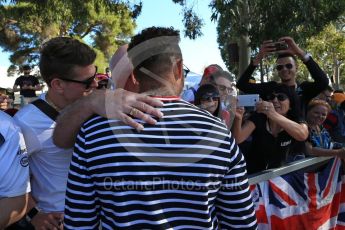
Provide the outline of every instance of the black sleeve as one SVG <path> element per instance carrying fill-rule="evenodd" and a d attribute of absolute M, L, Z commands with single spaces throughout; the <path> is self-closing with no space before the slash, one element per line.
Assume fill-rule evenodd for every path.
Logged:
<path fill-rule="evenodd" d="M 39 83 L 38 79 L 34 76 L 33 77 L 33 86 L 39 85 Z"/>
<path fill-rule="evenodd" d="M 313 98 L 315 97 L 325 89 L 329 83 L 328 77 L 325 73 L 319 66 L 311 57 L 305 64 L 314 80 L 314 82 L 306 82 L 308 81 L 303 82 L 300 86 L 303 92 L 303 97 L 305 98 L 306 102 L 308 102 Z"/>
<path fill-rule="evenodd" d="M 236 85 L 238 89 L 247 94 L 259 94 L 262 98 L 272 90 L 272 88 L 278 83 L 274 82 L 256 83 L 250 83 L 249 81 L 256 67 L 254 66 L 252 61 L 244 72 L 240 77 Z"/>
<path fill-rule="evenodd" d="M 21 86 L 22 79 L 21 81 L 21 79 L 23 78 L 19 77 L 15 80 L 14 86 L 15 85 Z"/>

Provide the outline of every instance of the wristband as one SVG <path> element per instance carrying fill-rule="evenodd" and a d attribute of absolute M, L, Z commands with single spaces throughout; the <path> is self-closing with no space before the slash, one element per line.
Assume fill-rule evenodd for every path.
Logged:
<path fill-rule="evenodd" d="M 30 221 L 36 216 L 39 211 L 36 207 L 33 207 L 26 215 L 26 219 L 28 222 L 32 222 Z"/>
<path fill-rule="evenodd" d="M 311 56 L 312 57 L 310 53 L 306 53 L 301 59 L 304 63 L 310 60 Z"/>

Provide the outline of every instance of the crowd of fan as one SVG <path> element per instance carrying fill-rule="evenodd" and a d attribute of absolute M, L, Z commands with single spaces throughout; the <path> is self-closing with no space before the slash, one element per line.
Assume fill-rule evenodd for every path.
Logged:
<path fill-rule="evenodd" d="M 170 227 L 199 229 L 231 229 L 235 228 L 256 229 L 255 214 L 249 192 L 247 175 L 278 167 L 288 162 L 311 156 L 333 156 L 345 159 L 345 93 L 339 90 L 333 90 L 326 75 L 316 62 L 289 37 L 283 37 L 278 41 L 287 45 L 283 50 L 277 50 L 274 41 L 264 41 L 259 52 L 236 82 L 230 73 L 215 64 L 206 67 L 200 83 L 182 92 L 183 85 L 182 56 L 178 46 L 179 33 L 171 28 L 149 28 L 134 36 L 128 47 L 123 45 L 116 52 L 110 62 L 112 80 L 108 80 L 108 75 L 97 75 L 97 68 L 93 65 L 96 55 L 89 47 L 72 38 L 55 38 L 49 41 L 41 51 L 40 66 L 41 73 L 48 87 L 48 92 L 39 96 L 38 101 L 34 93 L 40 87 L 36 79 L 29 78 L 28 68 L 24 67 L 24 76 L 15 82 L 14 90 L 20 90 L 27 104 L 17 112 L 8 108 L 9 102 L 7 95 L 0 95 L 1 109 L 15 118 L 13 119 L 1 112 L 0 167 L 0 228 L 14 224 L 7 229 L 61 229 L 63 225 L 67 229 L 94 229 L 100 226 L 106 229 L 166 229 Z M 277 55 L 276 69 L 281 81 L 256 83 L 253 79 L 254 71 L 266 55 Z M 236 97 L 240 94 L 260 94 L 260 99 L 253 108 L 236 106 Z M 118 185 L 131 181 L 142 182 L 151 180 L 153 187 L 118 188 L 103 184 L 107 178 Z M 297 82 L 298 57 L 308 69 L 313 81 Z M 144 51 L 154 54 L 144 62 L 135 48 L 142 42 L 153 41 L 154 46 Z M 166 192 L 165 182 L 174 182 L 180 187 L 171 192 Z M 194 181 L 194 187 L 185 189 L 185 178 Z M 168 41 L 162 40 L 163 36 L 172 36 Z M 203 188 L 195 191 L 196 183 Z M 116 89 L 107 90 L 115 85 Z M 161 182 L 157 188 L 156 182 Z"/>

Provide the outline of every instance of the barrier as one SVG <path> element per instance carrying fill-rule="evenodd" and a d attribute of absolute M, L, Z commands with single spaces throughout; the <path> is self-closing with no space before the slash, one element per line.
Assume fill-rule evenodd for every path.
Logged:
<path fill-rule="evenodd" d="M 345 229 L 345 184 L 344 163 L 340 158 L 334 157 L 312 157 L 303 159 L 290 163 L 279 168 L 267 170 L 255 174 L 249 175 L 250 188 L 258 222 L 258 229 L 284 230 L 299 229 L 338 229 Z"/>
<path fill-rule="evenodd" d="M 251 185 L 255 184 L 280 176 L 296 171 L 303 169 L 310 171 L 312 167 L 314 169 L 321 165 L 326 164 L 333 157 L 309 157 L 300 160 L 289 163 L 279 168 L 271 169 L 266 170 L 261 172 L 249 175 L 249 184 Z"/>

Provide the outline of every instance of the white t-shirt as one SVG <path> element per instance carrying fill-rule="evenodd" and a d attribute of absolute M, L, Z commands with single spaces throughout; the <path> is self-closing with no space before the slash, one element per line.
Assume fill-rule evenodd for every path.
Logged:
<path fill-rule="evenodd" d="M 23 136 L 19 127 L 15 123 L 13 119 L 7 114 L 1 111 L 0 112 L 0 134 L 4 137 L 4 142 L 0 146 L 0 198 L 20 196 L 30 192 L 29 173 L 29 165 L 28 158 Z"/>
<path fill-rule="evenodd" d="M 72 154 L 72 149 L 63 149 L 56 146 L 53 142 L 52 137 L 54 128 L 56 123 L 35 106 L 31 104 L 29 104 L 16 113 L 15 118 L 16 121 L 21 128 L 24 136 L 29 156 L 31 179 L 31 184 L 32 194 L 37 203 L 38 208 L 45 212 L 64 212 L 65 194 L 68 172 Z M 45 94 L 41 94 L 40 98 L 45 100 Z"/>

